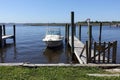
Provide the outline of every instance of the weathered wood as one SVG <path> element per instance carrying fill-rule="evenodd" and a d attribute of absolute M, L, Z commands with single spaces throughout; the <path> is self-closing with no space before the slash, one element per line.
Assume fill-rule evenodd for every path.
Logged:
<path fill-rule="evenodd" d="M 71 47 L 72 59 L 73 61 L 74 59 L 74 32 L 75 34 L 74 30 L 75 32 L 74 27 L 74 12 L 71 12 L 71 43 L 72 43 Z"/>
<path fill-rule="evenodd" d="M 99 38 L 99 42 L 101 42 L 101 38 L 102 30 L 102 23 L 100 23 L 100 29 Z"/>
<path fill-rule="evenodd" d="M 76 24 L 74 22 L 74 34 L 76 37 Z"/>
<path fill-rule="evenodd" d="M 3 35 L 6 35 L 5 25 L 3 25 Z"/>
<path fill-rule="evenodd" d="M 116 41 L 114 42 L 113 43 L 113 48 L 112 61 L 114 63 L 116 63 L 116 57 L 117 45 L 117 41 Z"/>
<path fill-rule="evenodd" d="M 67 42 L 67 23 L 65 26 L 65 42 Z"/>
<path fill-rule="evenodd" d="M 91 26 L 90 24 L 88 33 L 89 35 L 88 46 L 89 58 L 90 60 L 88 61 L 91 61 L 91 54 L 92 42 L 92 24 Z"/>
<path fill-rule="evenodd" d="M 3 34 L 5 37 L 6 33 L 5 24 L 4 26 L 3 24 Z M 6 45 L 6 38 L 4 41 L 4 45 Z"/>
<path fill-rule="evenodd" d="M 81 25 L 79 25 L 79 40 L 81 40 Z"/>
<path fill-rule="evenodd" d="M 104 42 L 103 49 L 103 63 L 105 63 L 105 50 L 106 42 Z"/>
<path fill-rule="evenodd" d="M 8 39 L 9 38 L 13 38 L 15 36 L 13 35 L 4 35 L 6 36 L 2 36 L 2 40 Z"/>
<path fill-rule="evenodd" d="M 86 41 L 86 54 L 87 62 L 85 63 L 89 63 L 90 61 L 88 60 L 90 60 L 88 56 L 89 56 L 88 47 L 88 41 Z"/>
<path fill-rule="evenodd" d="M 67 28 L 67 45 L 69 42 L 69 29 L 70 25 L 68 23 Z"/>
<path fill-rule="evenodd" d="M 101 51 L 101 42 L 99 42 L 99 45 L 100 49 L 98 51 L 98 63 L 100 63 L 100 59 Z"/>
<path fill-rule="evenodd" d="M 111 43 L 109 41 L 108 46 L 108 54 L 107 63 L 111 62 L 110 61 L 110 45 Z"/>
<path fill-rule="evenodd" d="M 2 47 L 2 26 L 0 24 L 0 47 Z"/>
<path fill-rule="evenodd" d="M 102 77 L 120 77 L 120 74 L 86 74 L 89 76 Z"/>
<path fill-rule="evenodd" d="M 93 58 L 94 56 L 93 61 L 95 64 L 96 60 L 96 41 L 94 44 L 94 55 Z"/>
<path fill-rule="evenodd" d="M 2 31 L 2 26 L 0 24 L 0 47 L 3 47 L 3 45 L 6 45 L 6 39 L 10 39 L 8 38 L 13 39 L 15 45 L 16 41 L 16 36 L 15 25 L 13 25 L 13 35 L 6 35 L 5 29 L 5 25 L 3 25 L 3 29 Z M 3 31 L 3 35 L 2 33 Z M 4 42 L 4 43 L 3 44 L 3 42 Z"/>
<path fill-rule="evenodd" d="M 107 68 L 120 67 L 120 64 L 67 64 L 63 63 L 53 64 L 35 64 L 21 63 L 0 63 L 0 66 L 17 66 L 30 67 L 38 67 L 49 66 L 53 67 L 51 66 L 55 67 L 53 66 L 60 66 L 58 67 L 63 66 L 67 66 L 78 67 L 76 66 L 81 67 L 94 67 Z"/>
<path fill-rule="evenodd" d="M 74 36 L 74 55 L 75 55 L 77 59 L 80 64 L 86 64 L 87 63 L 86 58 L 86 48 L 84 44 L 78 39 Z M 69 39 L 69 43 L 71 47 L 72 46 L 71 37 L 70 35 Z"/>
<path fill-rule="evenodd" d="M 16 43 L 16 27 L 17 26 L 13 25 L 13 39 L 15 45 Z"/>

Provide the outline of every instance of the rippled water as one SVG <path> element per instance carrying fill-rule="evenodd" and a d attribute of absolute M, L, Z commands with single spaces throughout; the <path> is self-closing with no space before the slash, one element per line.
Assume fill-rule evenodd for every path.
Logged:
<path fill-rule="evenodd" d="M 62 47 L 57 49 L 52 49 L 46 48 L 46 46 L 44 42 L 41 40 L 44 38 L 46 31 L 47 26 L 29 26 L 17 25 L 16 28 L 16 46 L 15 46 L 12 44 L 13 40 L 7 40 L 7 43 L 11 43 L 9 44 L 1 50 L 0 48 L 0 62 L 9 62 L 7 63 L 16 62 L 20 62 L 37 63 L 67 63 L 71 62 L 70 54 L 70 50 L 65 48 L 65 44 L 64 40 L 63 43 L 64 43 Z M 103 27 L 102 36 L 102 41 L 112 41 L 117 40 L 118 42 L 117 57 L 117 61 L 119 64 L 120 58 L 120 38 L 119 34 L 120 32 L 120 28 L 117 28 Z M 87 27 L 82 27 L 82 41 L 84 42 L 86 41 L 88 36 L 87 31 L 88 30 Z M 98 41 L 99 33 L 99 28 L 97 27 L 93 27 L 93 37 L 95 41 Z M 7 34 L 12 34 L 12 27 L 8 26 L 6 26 L 6 30 Z M 64 37 L 64 27 L 58 27 L 61 28 L 62 34 Z M 78 29 L 77 27 L 77 31 L 78 33 Z"/>

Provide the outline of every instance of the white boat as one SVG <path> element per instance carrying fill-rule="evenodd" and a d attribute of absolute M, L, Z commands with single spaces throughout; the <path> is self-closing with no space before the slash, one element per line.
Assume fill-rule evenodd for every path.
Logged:
<path fill-rule="evenodd" d="M 62 45 L 63 41 L 63 36 L 61 36 L 61 33 L 60 28 L 49 28 L 46 33 L 45 38 L 42 40 L 46 43 L 47 47 L 57 47 Z"/>

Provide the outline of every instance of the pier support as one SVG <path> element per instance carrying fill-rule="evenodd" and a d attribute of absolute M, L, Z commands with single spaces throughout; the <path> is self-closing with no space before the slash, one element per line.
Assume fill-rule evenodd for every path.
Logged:
<path fill-rule="evenodd" d="M 0 47 L 2 47 L 2 26 L 0 24 Z"/>
<path fill-rule="evenodd" d="M 79 39 L 81 42 L 81 25 L 79 25 Z"/>
<path fill-rule="evenodd" d="M 65 26 L 65 42 L 67 42 L 67 23 Z"/>
<path fill-rule="evenodd" d="M 16 45 L 16 28 L 15 27 L 17 26 L 13 25 L 13 37 L 14 45 Z"/>
<path fill-rule="evenodd" d="M 91 59 L 91 54 L 92 42 L 92 25 L 87 26 L 89 27 L 89 31 L 88 32 L 89 36 L 88 43 L 88 50 L 89 56 L 88 54 L 89 59 Z M 90 61 L 92 60 L 88 60 Z"/>
<path fill-rule="evenodd" d="M 5 24 L 4 26 L 3 24 L 3 34 L 5 37 L 6 33 Z M 4 41 L 4 45 L 6 45 L 6 38 Z"/>
<path fill-rule="evenodd" d="M 101 38 L 102 30 L 102 23 L 100 23 L 100 29 L 99 38 L 99 42 L 101 42 Z"/>
<path fill-rule="evenodd" d="M 13 25 L 13 35 L 6 35 L 6 32 L 5 25 L 1 26 L 0 24 L 0 47 L 2 47 L 6 45 L 7 43 L 6 44 L 6 39 L 13 39 L 14 44 L 16 45 L 16 32 L 15 25 Z"/>
<path fill-rule="evenodd" d="M 71 12 L 71 47 L 72 59 L 74 62 L 74 55 L 75 57 L 74 50 L 74 38 L 75 33 L 75 29 L 74 25 L 75 27 L 74 22 L 74 12 Z"/>

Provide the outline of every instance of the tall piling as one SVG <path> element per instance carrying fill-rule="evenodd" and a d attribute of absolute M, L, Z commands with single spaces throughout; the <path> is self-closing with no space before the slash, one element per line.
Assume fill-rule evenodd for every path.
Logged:
<path fill-rule="evenodd" d="M 67 42 L 67 23 L 65 26 L 65 42 Z"/>
<path fill-rule="evenodd" d="M 87 26 L 89 27 L 89 32 L 88 30 L 89 37 L 88 42 L 88 46 L 89 58 L 90 59 L 91 59 L 91 54 L 92 42 L 92 25 Z M 90 60 L 88 60 L 90 61 L 92 60 Z"/>
<path fill-rule="evenodd" d="M 102 23 L 100 23 L 100 27 L 99 38 L 99 42 L 101 42 L 101 38 L 102 32 Z"/>
<path fill-rule="evenodd" d="M 81 42 L 81 25 L 79 25 L 79 39 Z"/>
<path fill-rule="evenodd" d="M 0 47 L 2 47 L 2 26 L 0 24 Z"/>
<path fill-rule="evenodd" d="M 74 54 L 75 56 L 74 51 L 74 36 L 75 32 L 73 31 L 75 31 L 74 26 L 74 12 L 71 12 L 71 50 L 72 56 L 72 60 L 74 60 Z"/>
<path fill-rule="evenodd" d="M 71 25 L 67 24 L 67 44 L 69 44 L 69 26 Z"/>
<path fill-rule="evenodd" d="M 4 24 L 3 26 L 3 34 L 5 37 L 6 33 L 6 29 Z M 4 45 L 6 45 L 6 38 L 4 41 Z"/>
<path fill-rule="evenodd" d="M 16 44 L 16 27 L 17 26 L 13 25 L 13 39 L 15 46 Z"/>

